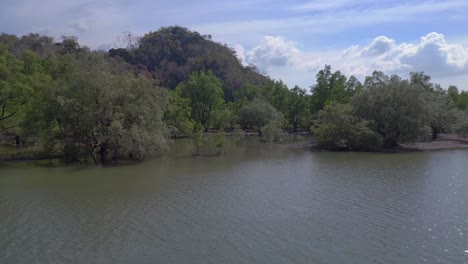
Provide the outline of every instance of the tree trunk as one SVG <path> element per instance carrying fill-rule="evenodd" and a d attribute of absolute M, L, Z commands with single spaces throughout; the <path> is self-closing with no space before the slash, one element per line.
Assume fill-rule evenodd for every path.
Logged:
<path fill-rule="evenodd" d="M 384 147 L 394 147 L 398 146 L 398 143 L 396 138 L 394 137 L 388 137 L 384 138 Z"/>
<path fill-rule="evenodd" d="M 21 143 L 20 138 L 20 136 L 18 135 L 16 136 L 15 137 L 15 143 L 17 147 L 19 147 Z"/>
<path fill-rule="evenodd" d="M 433 128 L 432 129 L 432 140 L 437 140 L 438 138 L 438 134 L 439 134 L 437 129 Z"/>
<path fill-rule="evenodd" d="M 298 128 L 298 124 L 295 122 L 293 125 L 293 132 L 297 132 Z"/>
<path fill-rule="evenodd" d="M 108 160 L 108 144 L 106 143 L 104 143 L 100 145 L 100 150 L 99 152 L 101 160 L 102 163 L 106 163 Z"/>

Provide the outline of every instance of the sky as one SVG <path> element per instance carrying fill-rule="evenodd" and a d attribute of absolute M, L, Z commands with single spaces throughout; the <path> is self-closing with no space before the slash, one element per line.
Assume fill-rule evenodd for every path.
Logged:
<path fill-rule="evenodd" d="M 204 34 L 211 34 L 214 40 L 232 47 L 244 65 L 254 64 L 264 73 L 277 80 L 281 79 L 290 86 L 298 85 L 303 88 L 307 88 L 315 83 L 315 74 L 327 64 L 331 66 L 333 71 L 339 70 L 347 76 L 354 75 L 361 80 L 376 69 L 389 74 L 398 74 L 405 77 L 412 71 L 423 71 L 432 77 L 432 81 L 446 87 L 451 84 L 468 91 L 468 0 L 441 1 L 339 0 L 316 1 L 312 0 L 238 0 L 234 1 L 206 0 L 189 1 L 175 0 L 168 1 L 152 0 L 0 0 L 0 32 L 21 35 L 33 32 L 56 37 L 65 36 L 77 36 L 80 43 L 95 49 L 107 49 L 116 45 L 118 37 L 127 31 L 139 36 L 164 26 L 179 25 Z"/>

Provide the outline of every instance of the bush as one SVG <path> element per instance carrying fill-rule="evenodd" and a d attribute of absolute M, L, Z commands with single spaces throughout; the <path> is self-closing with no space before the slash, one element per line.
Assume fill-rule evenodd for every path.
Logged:
<path fill-rule="evenodd" d="M 311 129 L 315 134 L 319 142 L 319 146 L 332 149 L 338 149 L 359 150 L 380 148 L 382 145 L 382 138 L 369 128 L 370 123 L 353 116 L 351 104 L 332 104 L 327 106 L 317 114 L 317 118 L 314 125 Z"/>
<path fill-rule="evenodd" d="M 270 122 L 270 123 L 264 126 L 260 129 L 261 135 L 262 136 L 261 140 L 265 142 L 274 142 L 283 141 L 286 135 L 283 131 L 281 122 Z"/>
<path fill-rule="evenodd" d="M 242 106 L 239 111 L 238 118 L 238 123 L 244 128 L 250 128 L 256 130 L 267 125 L 268 123 L 278 121 L 283 121 L 283 115 L 279 112 L 273 106 L 266 102 L 261 100 L 255 100 L 248 104 Z"/>

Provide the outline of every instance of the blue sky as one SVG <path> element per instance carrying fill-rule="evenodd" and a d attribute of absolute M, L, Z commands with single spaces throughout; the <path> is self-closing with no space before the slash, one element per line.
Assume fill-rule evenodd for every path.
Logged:
<path fill-rule="evenodd" d="M 184 1 L 132 0 L 69 0 L 65 1 L 49 0 L 0 0 L 0 31 L 19 35 L 36 32 L 53 36 L 76 35 L 82 43 L 93 48 L 107 49 L 115 44 L 118 36 L 125 32 L 141 35 L 149 31 L 154 31 L 162 26 L 181 25 L 205 34 L 211 34 L 214 40 L 225 43 L 235 49 L 244 64 L 256 64 L 261 71 L 276 79 L 281 79 L 291 86 L 297 84 L 305 88 L 313 84 L 316 72 L 326 64 L 331 64 L 333 70 L 340 70 L 347 75 L 355 75 L 361 79 L 375 70 L 381 70 L 389 74 L 407 75 L 410 71 L 424 71 L 432 76 L 434 81 L 445 86 L 453 84 L 462 89 L 468 89 L 468 0 L 430 1 L 412 0 L 408 1 L 335 0 L 319 1 L 295 0 L 291 1 L 259 0 L 216 1 L 212 0 Z"/>

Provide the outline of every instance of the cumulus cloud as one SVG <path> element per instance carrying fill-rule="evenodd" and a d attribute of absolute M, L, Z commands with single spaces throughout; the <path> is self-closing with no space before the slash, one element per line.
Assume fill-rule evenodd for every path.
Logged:
<path fill-rule="evenodd" d="M 362 56 L 375 56 L 368 61 L 369 66 L 378 69 L 386 70 L 391 72 L 398 73 L 405 71 L 424 71 L 434 76 L 438 76 L 464 74 L 468 74 L 468 48 L 458 44 L 448 44 L 443 34 L 432 32 L 421 38 L 419 43 L 413 44 L 404 43 L 397 45 L 394 40 L 384 36 L 376 38 L 369 46 L 363 49 Z"/>
<path fill-rule="evenodd" d="M 385 36 L 380 36 L 376 38 L 375 38 L 369 46 L 363 50 L 362 55 L 365 56 L 372 56 L 379 55 L 385 53 L 389 51 L 394 47 L 395 43 L 395 41 Z"/>
<path fill-rule="evenodd" d="M 275 79 L 280 79 L 287 83 L 291 86 L 298 85 L 302 87 L 308 87 L 313 79 L 317 71 L 323 67 L 325 63 L 322 57 L 330 57 L 325 53 L 308 53 L 300 50 L 297 42 L 289 40 L 282 36 L 264 36 L 259 44 L 249 48 L 243 46 L 238 44 L 231 46 L 236 52 L 237 58 L 245 65 L 253 64 L 261 71 Z"/>
<path fill-rule="evenodd" d="M 233 47 L 233 48 L 235 51 L 237 56 L 240 61 L 244 66 L 248 65 L 247 61 L 246 60 L 245 49 L 242 45 L 238 44 L 235 44 Z"/>
<path fill-rule="evenodd" d="M 265 36 L 262 41 L 261 44 L 251 49 L 246 55 L 248 62 L 252 63 L 263 69 L 271 67 L 280 66 L 284 66 L 292 63 L 299 53 L 299 50 L 296 46 L 295 42 L 286 40 L 284 37 L 278 36 Z"/>
<path fill-rule="evenodd" d="M 411 47 L 401 55 L 400 60 L 403 65 L 407 65 L 416 70 L 424 70 L 435 75 L 452 75 L 460 73 L 467 73 L 468 67 L 468 48 L 461 45 L 451 44 L 447 43 L 443 34 L 432 32 L 421 38 L 420 44 L 414 48 Z"/>
<path fill-rule="evenodd" d="M 398 74 L 404 76 L 413 71 L 423 71 L 433 77 L 435 81 L 446 79 L 456 80 L 468 79 L 468 45 L 448 43 L 443 34 L 432 32 L 420 38 L 418 43 L 398 43 L 392 38 L 385 36 L 379 36 L 375 38 L 367 45 L 354 45 L 344 50 L 313 52 L 301 50 L 296 42 L 288 40 L 283 37 L 265 37 L 261 43 L 251 49 L 245 49 L 241 46 L 236 48 L 239 57 L 247 63 L 252 63 L 271 76 L 282 79 L 290 85 L 301 84 L 304 88 L 313 83 L 315 73 L 326 64 L 332 65 L 333 70 L 339 70 L 347 75 L 354 75 L 361 78 L 370 74 L 375 70 L 383 71 L 388 74 Z M 440 82 L 444 84 L 445 80 Z"/>

